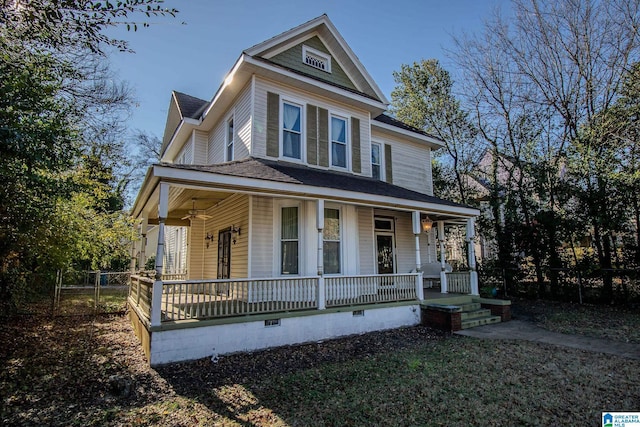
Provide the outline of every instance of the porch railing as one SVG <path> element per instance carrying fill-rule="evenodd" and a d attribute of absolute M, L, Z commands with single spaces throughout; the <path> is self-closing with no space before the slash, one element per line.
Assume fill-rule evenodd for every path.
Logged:
<path fill-rule="evenodd" d="M 130 288 L 129 297 L 143 313 L 150 319 L 151 314 L 151 304 L 153 284 L 153 279 L 147 277 L 136 275 L 130 275 Z"/>
<path fill-rule="evenodd" d="M 253 279 L 205 280 L 166 280 L 162 282 L 162 297 L 155 301 L 160 301 L 160 322 L 166 322 L 190 319 L 207 319 L 246 315 L 316 309 L 320 308 L 319 280 L 317 276 Z M 370 275 L 324 277 L 325 296 L 324 301 L 327 308 L 334 307 L 402 301 L 417 300 L 420 276 L 417 272 L 408 274 Z M 151 319 L 151 306 L 154 280 L 145 276 L 131 275 L 130 301 L 138 307 L 142 314 Z"/>
<path fill-rule="evenodd" d="M 471 287 L 470 274 L 467 270 L 467 272 L 452 272 L 446 273 L 447 284 L 448 292 L 453 293 L 458 293 L 467 294 L 471 293 Z"/>
<path fill-rule="evenodd" d="M 326 306 L 331 307 L 364 304 L 412 300 L 417 299 L 417 286 L 418 274 L 412 273 L 410 274 L 369 275 L 351 276 L 325 277 L 326 299 Z"/>
<path fill-rule="evenodd" d="M 317 277 L 298 277 L 294 278 L 282 278 L 214 280 L 168 281 L 163 282 L 162 311 L 162 321 L 171 321 L 189 319 L 203 319 L 287 311 L 301 310 L 317 308 Z"/>

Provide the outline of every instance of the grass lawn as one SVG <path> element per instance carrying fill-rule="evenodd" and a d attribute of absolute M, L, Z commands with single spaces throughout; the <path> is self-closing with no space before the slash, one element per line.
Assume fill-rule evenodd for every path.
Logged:
<path fill-rule="evenodd" d="M 640 361 L 529 342 L 513 341 L 486 341 L 445 334 L 421 327 L 375 333 L 337 340 L 225 357 L 214 363 L 207 359 L 150 369 L 125 317 L 118 315 L 109 316 L 65 317 L 23 316 L 4 322 L 0 328 L 0 422 L 5 425 L 154 425 L 177 426 L 208 425 L 231 426 L 437 426 L 600 425 L 601 411 L 637 411 L 640 407 Z M 592 311 L 590 318 L 599 319 L 603 330 L 611 329 L 606 316 L 598 316 L 600 308 L 581 308 Z M 637 320 L 630 313 L 630 325 Z"/>

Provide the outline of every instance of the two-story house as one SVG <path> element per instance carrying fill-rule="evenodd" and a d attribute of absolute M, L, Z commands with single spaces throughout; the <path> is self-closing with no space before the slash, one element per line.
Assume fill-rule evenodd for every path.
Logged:
<path fill-rule="evenodd" d="M 132 319 L 152 364 L 324 339 L 351 334 L 418 324 L 420 320 L 419 302 L 424 299 L 423 268 L 437 263 L 436 275 L 445 294 L 456 283 L 456 292 L 478 294 L 473 252 L 474 222 L 478 210 L 432 196 L 431 151 L 442 146 L 441 140 L 386 115 L 388 100 L 325 14 L 243 51 L 210 102 L 177 92 L 172 94 L 163 141 L 161 162 L 149 169 L 132 211 L 143 237 L 154 226 L 155 278 L 134 275 L 130 299 Z M 444 245 L 444 223 L 466 224 L 471 270 L 455 277 L 447 276 L 444 256 L 437 257 L 437 247 Z M 185 254 L 182 274 L 167 276 L 166 259 L 176 259 L 174 246 Z M 166 245 L 168 227 L 185 227 L 178 244 Z M 146 262 L 144 238 L 134 252 L 141 267 Z"/>

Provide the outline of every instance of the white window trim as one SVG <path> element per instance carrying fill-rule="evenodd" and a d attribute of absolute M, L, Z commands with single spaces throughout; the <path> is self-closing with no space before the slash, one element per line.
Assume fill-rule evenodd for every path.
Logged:
<path fill-rule="evenodd" d="M 339 214 L 339 220 L 340 238 L 339 242 L 340 260 L 340 273 L 326 273 L 325 276 L 335 277 L 343 276 L 345 271 L 344 260 L 344 212 L 341 205 L 325 204 L 325 209 L 329 209 L 338 210 Z M 323 261 L 323 271 L 324 269 L 324 259 Z M 323 235 L 323 243 L 325 241 Z"/>
<path fill-rule="evenodd" d="M 279 159 L 289 161 L 291 162 L 306 163 L 306 129 L 305 114 L 306 116 L 305 103 L 302 101 L 281 97 L 279 112 Z M 300 130 L 300 159 L 284 156 L 284 148 L 283 144 L 284 138 L 284 127 L 283 118 L 284 104 L 292 105 L 300 108 L 301 119 L 300 122 L 301 129 Z"/>
<path fill-rule="evenodd" d="M 329 162 L 330 168 L 335 169 L 346 171 L 351 171 L 351 157 L 350 159 L 351 144 L 350 131 L 351 133 L 350 124 L 350 118 L 346 116 L 336 113 L 330 111 L 329 118 Z M 337 166 L 333 164 L 333 152 L 332 147 L 333 143 L 332 136 L 332 118 L 335 118 L 345 121 L 345 167 Z"/>
<path fill-rule="evenodd" d="M 380 142 L 375 141 L 371 141 L 371 146 L 375 145 L 379 146 L 380 171 L 380 175 L 379 180 L 381 181 L 385 181 L 386 177 L 385 176 L 385 166 L 384 161 L 385 163 L 384 154 L 384 144 Z M 371 177 L 373 177 L 373 164 L 371 161 Z M 373 147 L 370 154 L 372 155 Z"/>
<path fill-rule="evenodd" d="M 303 64 L 307 65 L 313 68 L 329 73 L 331 73 L 331 56 L 325 53 L 311 47 L 307 46 L 303 44 L 302 49 L 302 60 Z M 325 69 L 310 64 L 306 62 L 307 53 L 317 57 L 322 60 L 324 60 L 326 65 Z"/>
<path fill-rule="evenodd" d="M 226 118 L 225 123 L 225 133 L 224 142 L 225 140 L 224 149 L 224 157 L 226 162 L 234 160 L 235 156 L 235 149 L 236 129 L 235 114 L 233 113 Z M 229 123 L 233 121 L 233 140 L 229 141 Z M 229 143 L 231 141 L 232 149 L 231 158 L 228 158 L 228 149 Z"/>
<path fill-rule="evenodd" d="M 302 276 L 305 270 L 305 258 L 304 219 L 304 205 L 301 201 L 283 200 L 273 202 L 273 228 L 274 232 L 273 245 L 273 275 L 279 277 L 291 277 Z M 282 219 L 282 209 L 288 207 L 298 207 L 298 274 L 281 274 L 282 255 L 281 251 Z"/>

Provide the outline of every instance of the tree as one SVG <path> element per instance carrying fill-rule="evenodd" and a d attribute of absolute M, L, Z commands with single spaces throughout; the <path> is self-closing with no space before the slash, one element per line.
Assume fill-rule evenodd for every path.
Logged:
<path fill-rule="evenodd" d="M 442 187 L 433 190 L 440 195 L 463 203 L 471 203 L 470 189 L 465 177 L 470 171 L 479 152 L 478 146 L 474 143 L 476 132 L 466 112 L 460 107 L 460 103 L 452 93 L 453 83 L 449 73 L 434 58 L 409 65 L 402 65 L 400 71 L 394 72 L 394 78 L 397 85 L 391 94 L 392 100 L 391 110 L 397 118 L 417 128 L 422 129 L 444 141 L 447 157 L 439 156 L 441 164 L 435 169 L 444 175 L 451 174 L 455 183 L 453 194 L 442 194 Z"/>
<path fill-rule="evenodd" d="M 135 29 L 137 24 L 127 21 L 129 15 L 175 15 L 175 9 L 161 9 L 161 0 L 124 0 L 117 3 L 73 0 L 32 0 L 28 2 L 0 0 L 0 158 L 0 301 L 15 305 L 36 273 L 51 275 L 54 270 L 70 263 L 79 251 L 63 251 L 87 237 L 71 231 L 81 226 L 76 220 L 88 209 L 95 213 L 94 221 L 84 221 L 96 229 L 121 230 L 120 221 L 113 218 L 122 203 L 115 177 L 113 157 L 121 146 L 117 136 L 122 116 L 131 101 L 126 86 L 110 83 L 103 51 L 106 46 L 128 50 L 126 41 L 110 39 L 102 32 L 109 26 L 126 25 Z M 95 265 L 98 254 L 90 254 L 90 258 Z M 64 215 L 72 208 L 76 210 L 76 215 Z M 109 245 L 103 251 L 112 251 L 115 246 Z M 85 240 L 99 246 L 94 239 Z M 73 242 L 73 236 L 80 236 Z"/>
<path fill-rule="evenodd" d="M 530 244 L 526 251 L 534 257 L 540 292 L 544 294 L 543 266 L 549 267 L 552 291 L 556 289 L 556 269 L 562 265 L 561 247 L 564 239 L 582 224 L 589 224 L 601 269 L 611 269 L 616 252 L 612 244 L 624 221 L 625 201 L 617 176 L 620 156 L 626 150 L 616 141 L 609 124 L 609 112 L 621 95 L 623 77 L 639 54 L 640 0 L 562 1 L 516 0 L 513 4 L 511 21 L 498 16 L 486 25 L 483 35 L 458 39 L 456 58 L 466 76 L 468 100 L 476 108 L 478 126 L 484 138 L 498 151 L 512 156 L 517 167 L 531 182 L 520 181 L 514 187 L 518 200 L 514 206 L 514 217 L 523 216 L 522 230 L 530 229 L 536 234 L 522 235 Z M 603 300 L 611 300 L 612 280 L 605 276 Z M 568 211 L 566 206 L 574 206 L 576 210 Z"/>

